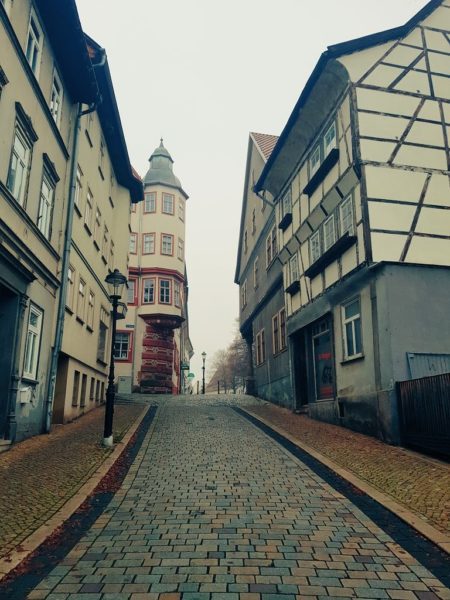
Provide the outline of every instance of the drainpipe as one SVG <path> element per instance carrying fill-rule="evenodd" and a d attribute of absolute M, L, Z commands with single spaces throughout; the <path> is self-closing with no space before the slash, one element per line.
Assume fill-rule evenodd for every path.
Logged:
<path fill-rule="evenodd" d="M 55 337 L 52 353 L 49 377 L 48 391 L 46 400 L 45 421 L 45 432 L 49 433 L 51 429 L 56 379 L 59 354 L 61 349 L 62 343 L 64 324 L 67 287 L 67 274 L 69 263 L 72 238 L 72 234 L 74 210 L 74 199 L 76 187 L 76 181 L 77 171 L 80 121 L 83 116 L 92 112 L 96 109 L 97 103 L 91 104 L 86 110 L 82 110 L 81 102 L 78 107 L 75 125 L 72 152 L 72 160 L 70 170 L 70 184 L 68 202 L 68 209 L 61 269 L 61 282 L 58 307 Z"/>

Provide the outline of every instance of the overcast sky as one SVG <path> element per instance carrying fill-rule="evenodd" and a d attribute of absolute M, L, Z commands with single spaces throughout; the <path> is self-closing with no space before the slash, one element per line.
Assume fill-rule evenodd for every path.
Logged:
<path fill-rule="evenodd" d="M 230 343 L 239 309 L 238 290 L 234 280 L 248 133 L 252 131 L 279 135 L 285 124 L 305 83 L 320 55 L 330 45 L 403 24 L 425 4 L 425 0 L 225 0 L 76 0 L 84 30 L 106 49 L 131 162 L 142 176 L 148 168 L 148 158 L 162 137 L 175 162 L 174 171 L 188 194 L 186 248 L 189 289 L 190 333 L 195 352 L 190 369 L 201 378 L 201 352 L 207 352 L 207 379 L 212 373 L 208 366 L 215 352 Z"/>

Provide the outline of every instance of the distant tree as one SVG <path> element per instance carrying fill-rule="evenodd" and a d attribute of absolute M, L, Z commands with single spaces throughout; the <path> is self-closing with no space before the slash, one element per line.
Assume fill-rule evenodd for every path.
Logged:
<path fill-rule="evenodd" d="M 245 379 L 250 373 L 250 354 L 247 344 L 240 333 L 237 326 L 233 340 L 226 350 L 221 349 L 215 353 L 212 362 L 212 366 L 214 373 L 207 387 L 208 391 L 214 391 L 217 387 L 219 381 L 220 386 L 224 388 L 225 393 L 231 388 L 235 394 L 239 388 L 244 390 Z"/>

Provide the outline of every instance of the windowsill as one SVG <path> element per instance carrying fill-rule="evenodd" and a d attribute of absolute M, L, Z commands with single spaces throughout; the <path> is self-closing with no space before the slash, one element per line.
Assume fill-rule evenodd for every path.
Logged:
<path fill-rule="evenodd" d="M 313 193 L 338 161 L 339 157 L 339 151 L 336 147 L 329 152 L 329 153 L 303 190 L 303 193 L 309 196 Z"/>
<path fill-rule="evenodd" d="M 87 325 L 86 328 L 90 333 L 93 333 L 94 330 L 92 329 L 94 328 L 89 325 Z"/>
<path fill-rule="evenodd" d="M 289 212 L 284 215 L 279 224 L 277 227 L 283 231 L 285 231 L 287 228 L 292 222 L 292 212 Z"/>
<path fill-rule="evenodd" d="M 85 223 L 84 222 L 84 227 L 87 232 L 88 232 L 89 236 L 92 236 L 92 232 L 89 226 Z"/>
<path fill-rule="evenodd" d="M 65 307 L 65 311 L 69 313 L 71 315 L 73 315 L 74 311 L 67 305 Z"/>
<path fill-rule="evenodd" d="M 294 281 L 286 288 L 285 292 L 291 295 L 291 296 L 299 292 L 300 290 L 300 283 L 297 279 L 296 281 Z"/>
<path fill-rule="evenodd" d="M 273 354 L 274 357 L 277 357 L 281 355 L 287 351 L 287 347 L 280 349 L 278 352 L 274 353 Z"/>
<path fill-rule="evenodd" d="M 74 208 L 76 212 L 80 218 L 82 217 L 82 213 L 80 209 L 77 204 L 74 203 Z"/>
<path fill-rule="evenodd" d="M 105 178 L 103 172 L 100 166 L 98 166 L 98 170 L 101 178 L 104 182 Z"/>
<path fill-rule="evenodd" d="M 24 375 L 21 377 L 21 381 L 32 385 L 37 386 L 39 383 L 39 381 L 29 376 Z"/>
<path fill-rule="evenodd" d="M 100 251 L 100 247 L 95 239 L 94 242 L 93 241 L 95 248 L 98 250 L 96 251 Z"/>
<path fill-rule="evenodd" d="M 84 325 L 85 321 L 81 318 L 82 317 L 76 316 L 76 320 L 82 325 Z"/>
<path fill-rule="evenodd" d="M 363 360 L 365 357 L 364 353 L 360 353 L 360 354 L 355 355 L 346 358 L 340 362 L 341 365 L 345 365 L 351 363 L 356 362 L 360 360 Z"/>
<path fill-rule="evenodd" d="M 96 362 L 104 367 L 108 366 L 107 365 L 107 363 L 103 360 L 98 358 L 97 357 Z"/>
<path fill-rule="evenodd" d="M 324 253 L 305 271 L 305 275 L 311 279 L 324 270 L 326 266 L 327 266 L 342 254 L 346 250 L 356 243 L 357 237 L 347 232 L 340 238 Z"/>
<path fill-rule="evenodd" d="M 104 258 L 106 257 L 102 255 L 102 256 L 101 258 L 104 264 L 107 265 L 107 258 Z"/>

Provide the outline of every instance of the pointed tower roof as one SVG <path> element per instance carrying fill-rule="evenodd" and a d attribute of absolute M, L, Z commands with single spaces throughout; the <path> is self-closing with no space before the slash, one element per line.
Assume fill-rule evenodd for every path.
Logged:
<path fill-rule="evenodd" d="M 163 139 L 161 138 L 160 144 L 153 152 L 149 159 L 150 166 L 143 180 L 144 186 L 157 185 L 163 185 L 177 189 L 187 198 L 189 197 L 183 189 L 180 181 L 173 172 L 173 160 L 170 154 L 163 144 Z"/>

